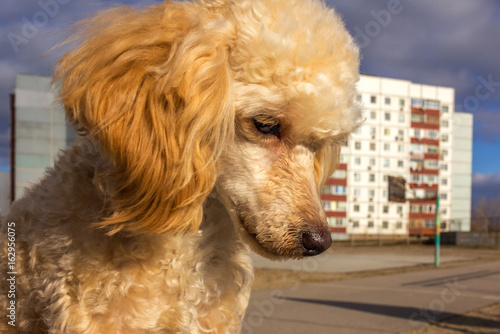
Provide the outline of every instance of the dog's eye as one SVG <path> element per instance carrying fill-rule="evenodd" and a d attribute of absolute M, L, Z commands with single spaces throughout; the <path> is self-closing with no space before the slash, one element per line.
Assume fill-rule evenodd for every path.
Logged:
<path fill-rule="evenodd" d="M 263 134 L 270 135 L 274 135 L 278 136 L 280 132 L 280 124 L 278 120 L 273 118 L 259 119 L 258 120 L 257 118 L 253 120 L 255 126 L 257 130 Z"/>

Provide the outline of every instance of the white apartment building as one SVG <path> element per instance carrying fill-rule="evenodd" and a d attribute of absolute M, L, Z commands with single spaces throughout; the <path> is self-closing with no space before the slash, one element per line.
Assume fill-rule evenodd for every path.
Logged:
<path fill-rule="evenodd" d="M 469 230 L 470 222 L 472 143 L 472 115 L 454 111 L 455 92 L 453 88 L 416 84 L 409 81 L 363 75 L 358 85 L 359 93 L 358 99 L 365 107 L 366 123 L 356 131 L 342 149 L 340 166 L 328 181 L 322 192 L 322 198 L 332 232 L 336 234 L 363 234 L 426 235 L 434 233 L 436 204 L 435 198 L 439 195 L 442 230 Z M 403 177 L 407 183 L 407 199 L 419 199 L 400 203 L 388 202 L 388 175 Z"/>

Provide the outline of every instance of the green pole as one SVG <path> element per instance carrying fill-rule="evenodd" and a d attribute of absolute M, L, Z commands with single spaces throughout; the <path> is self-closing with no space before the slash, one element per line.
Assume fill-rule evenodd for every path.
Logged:
<path fill-rule="evenodd" d="M 439 267 L 440 259 L 440 220 L 439 207 L 440 199 L 441 198 L 437 197 L 436 202 L 436 207 L 435 228 L 435 267 Z"/>

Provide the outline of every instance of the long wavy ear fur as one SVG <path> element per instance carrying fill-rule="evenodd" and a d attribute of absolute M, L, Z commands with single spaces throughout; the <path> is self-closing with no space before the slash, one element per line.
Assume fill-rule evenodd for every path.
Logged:
<path fill-rule="evenodd" d="M 339 163 L 340 155 L 340 144 L 336 143 L 332 143 L 331 145 L 327 145 L 316 152 L 315 157 L 314 165 L 315 169 L 315 174 L 316 180 L 320 189 L 325 183 L 327 179 L 337 168 Z"/>
<path fill-rule="evenodd" d="M 166 2 L 140 11 L 125 6 L 107 10 L 77 24 L 77 32 L 69 41 L 79 43 L 79 47 L 62 58 L 57 64 L 55 80 L 61 83 L 60 101 L 64 104 L 69 121 L 97 143 L 113 164 L 112 172 L 101 179 L 100 184 L 106 198 L 105 218 L 96 225 L 108 228 L 110 234 L 123 230 L 128 232 L 181 233 L 197 231 L 202 219 L 202 204 L 214 185 L 216 178 L 216 161 L 224 145 L 232 140 L 234 117 L 233 104 L 229 92 L 232 81 L 227 63 L 229 43 L 234 32 L 230 23 L 216 18 L 208 9 L 192 3 Z"/>

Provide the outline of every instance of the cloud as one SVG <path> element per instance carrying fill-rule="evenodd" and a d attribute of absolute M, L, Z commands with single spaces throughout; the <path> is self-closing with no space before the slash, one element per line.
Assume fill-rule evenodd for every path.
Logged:
<path fill-rule="evenodd" d="M 472 177 L 472 202 L 476 203 L 482 198 L 497 198 L 500 194 L 500 173 L 488 174 L 479 173 L 475 173 Z"/>

